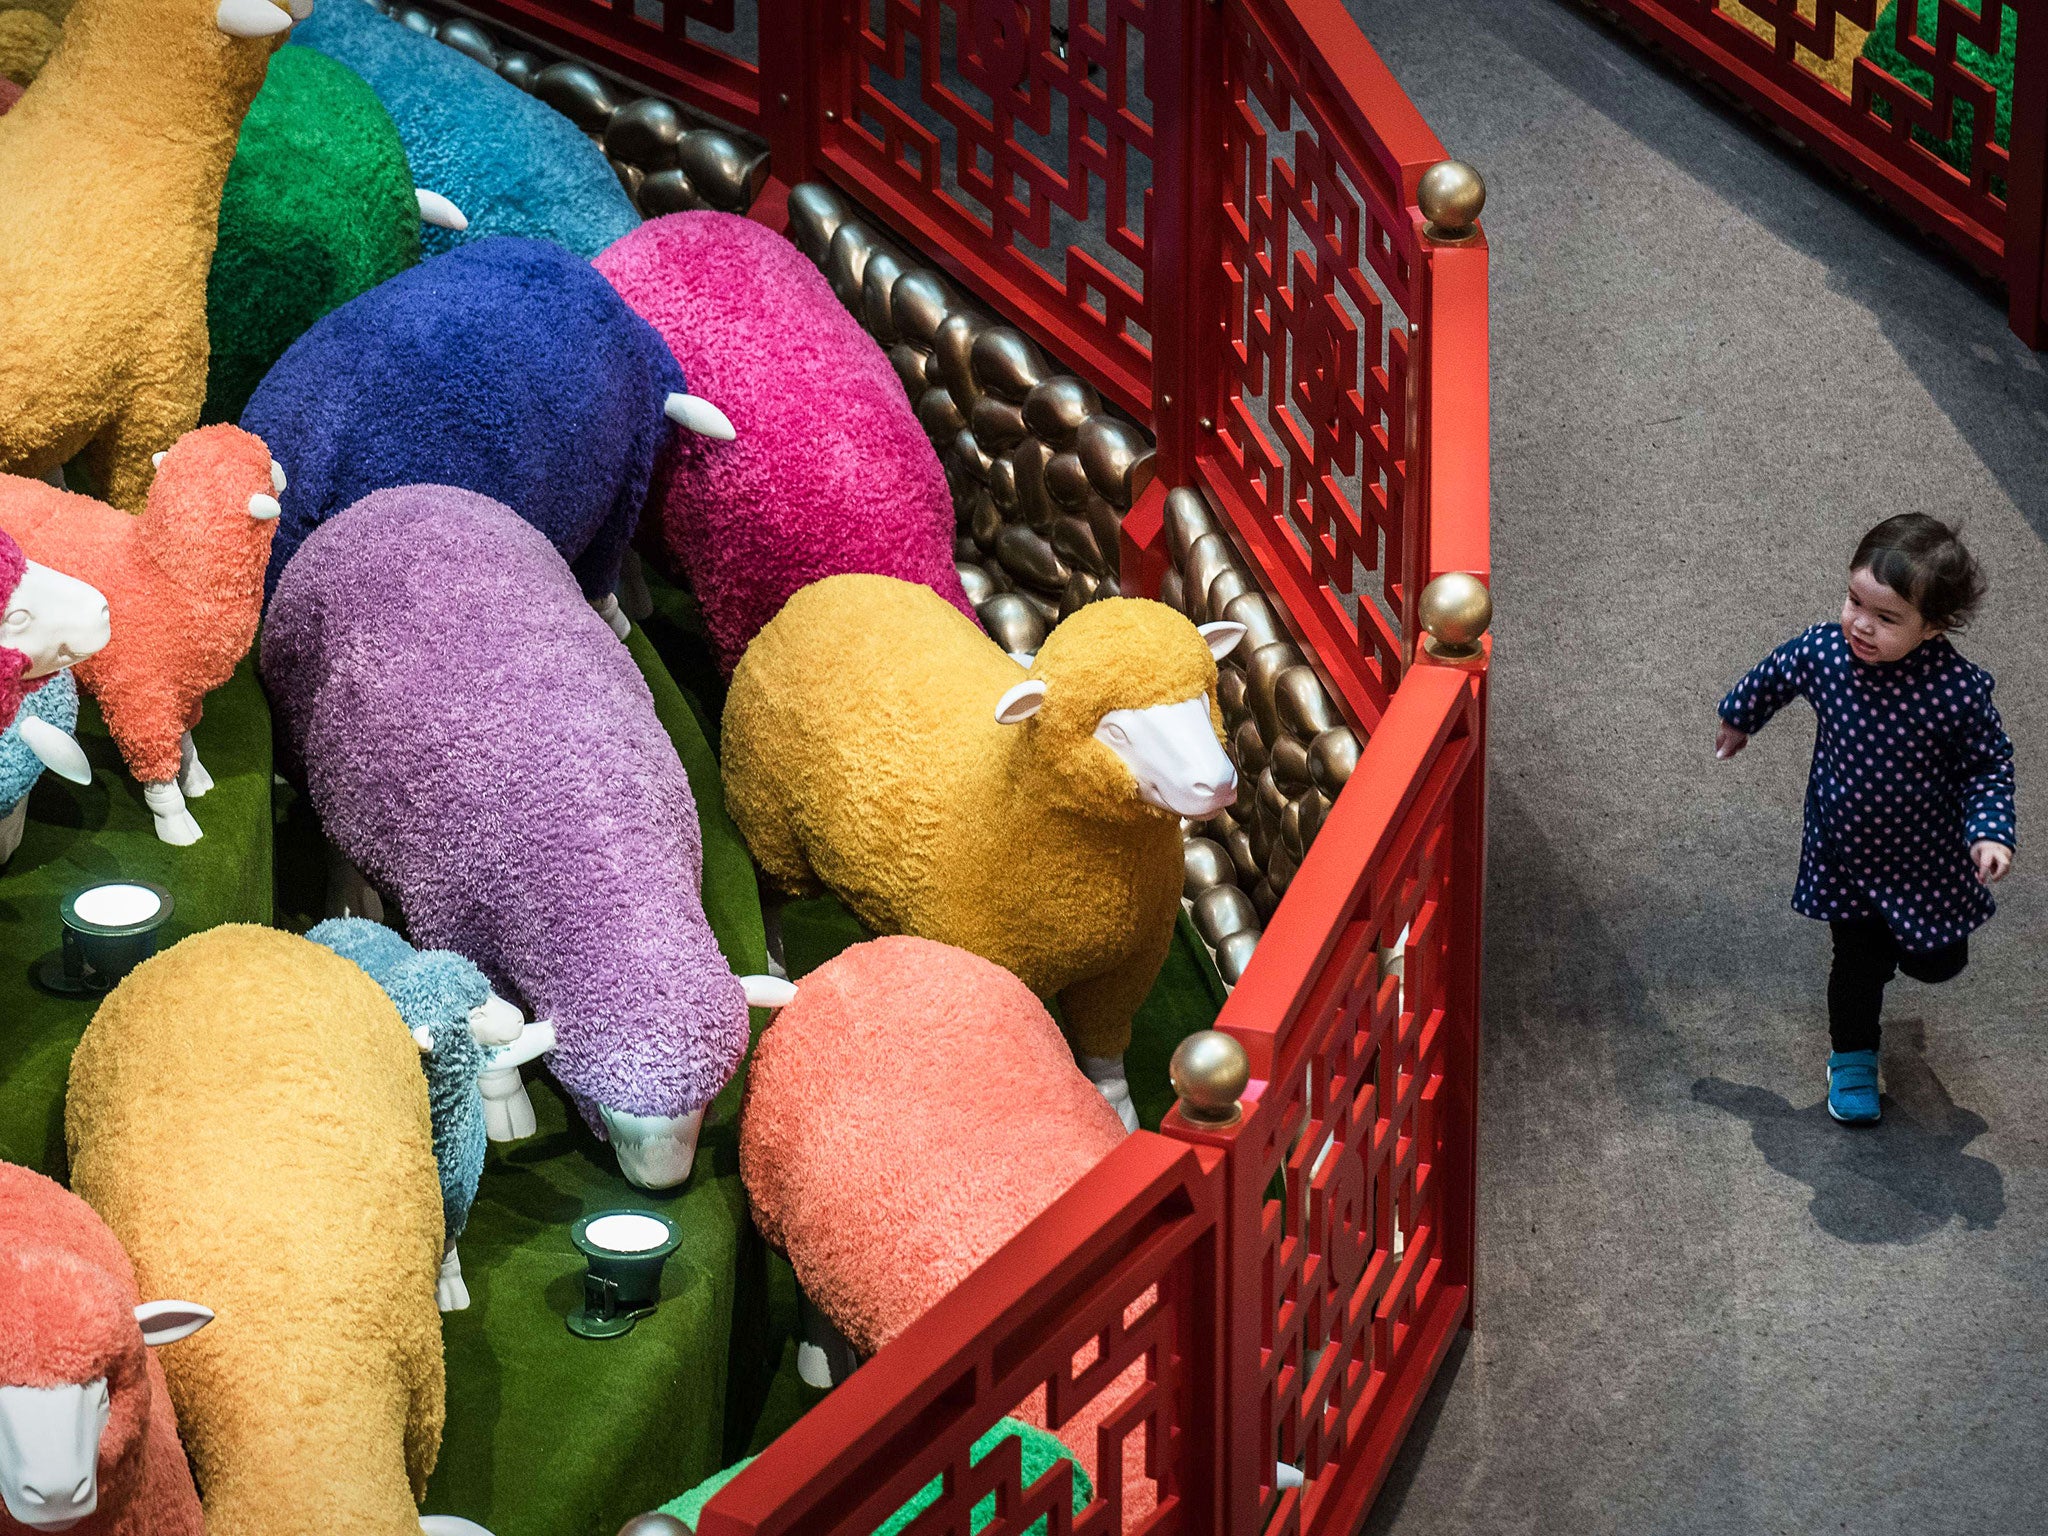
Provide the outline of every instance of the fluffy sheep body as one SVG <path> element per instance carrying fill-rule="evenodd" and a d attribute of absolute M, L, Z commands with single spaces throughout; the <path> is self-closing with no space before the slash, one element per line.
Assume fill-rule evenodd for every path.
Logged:
<path fill-rule="evenodd" d="M 686 212 L 650 220 L 610 247 L 594 265 L 662 335 L 699 392 L 723 409 L 738 436 L 732 445 L 679 437 L 660 461 L 646 536 L 692 585 L 723 668 L 730 672 L 751 639 L 798 589 L 821 578 L 850 572 L 886 575 L 928 586 L 971 619 L 974 614 L 952 560 L 955 515 L 943 470 L 888 360 L 796 246 L 752 220 L 716 212 Z"/>
<path fill-rule="evenodd" d="M 105 595 L 113 634 L 103 649 L 77 665 L 78 682 L 95 698 L 128 768 L 143 785 L 161 837 L 175 843 L 191 843 L 201 835 L 183 801 L 211 787 L 189 739 L 207 693 L 227 682 L 255 639 L 265 568 L 277 514 L 276 490 L 282 475 L 261 440 L 224 424 L 188 433 L 168 450 L 140 517 L 38 481 L 0 476 L 0 525 L 32 558 L 89 583 Z"/>
<path fill-rule="evenodd" d="M 444 1228 L 425 1081 L 393 1004 L 360 969 L 321 946 L 276 930 L 234 923 L 196 934 L 137 967 L 102 1003 L 73 1056 L 65 1113 L 73 1183 L 126 1247 L 144 1294 L 203 1297 L 217 1321 L 164 1358 L 168 1385 L 204 1500 L 208 1536 L 420 1536 L 417 1504 L 438 1454 L 444 1409 L 444 1371 L 435 1288 Z"/>
<path fill-rule="evenodd" d="M 552 539 L 592 602 L 610 596 L 645 497 L 657 452 L 674 429 L 663 413 L 668 397 L 685 389 L 682 372 L 660 337 L 585 262 L 547 241 L 503 238 L 471 244 L 410 269 L 328 314 L 295 342 L 264 379 L 242 415 L 242 425 L 268 442 L 291 470 L 267 582 L 271 594 L 302 541 L 319 525 L 375 490 L 418 484 L 454 485 L 502 501 Z"/>
<path fill-rule="evenodd" d="M 630 654 L 612 643 L 549 542 L 504 506 L 458 488 L 418 486 L 377 493 L 315 530 L 283 576 L 265 626 L 261 659 L 286 751 L 337 849 L 401 903 L 414 939 L 468 956 L 503 991 L 554 1024 L 557 1044 L 547 1061 L 596 1133 L 614 1140 L 629 1177 L 658 1188 L 682 1181 L 700 1115 L 737 1066 L 749 1036 L 744 992 L 719 953 L 700 904 L 701 843 L 690 785 Z"/>

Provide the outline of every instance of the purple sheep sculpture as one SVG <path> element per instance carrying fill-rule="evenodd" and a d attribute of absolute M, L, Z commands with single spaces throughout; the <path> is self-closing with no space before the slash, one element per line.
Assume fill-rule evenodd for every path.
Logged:
<path fill-rule="evenodd" d="M 614 589 L 671 422 L 727 440 L 733 430 L 720 411 L 692 395 L 669 347 L 585 261 L 550 241 L 498 236 L 469 244 L 399 274 L 327 314 L 302 335 L 267 373 L 242 414 L 242 423 L 291 466 L 266 578 L 266 603 L 273 598 L 282 573 L 312 529 L 376 490 L 418 484 L 455 485 L 501 501 L 546 535 L 570 566 L 584 594 L 623 638 Z"/>
<path fill-rule="evenodd" d="M 978 624 L 952 559 L 955 518 L 944 472 L 885 354 L 838 301 L 824 277 L 791 242 L 748 219 L 714 212 L 687 212 L 652 219 L 611 245 L 594 263 L 630 306 L 662 335 L 691 381 L 726 413 L 739 437 L 733 445 L 680 438 L 668 445 L 657 467 L 649 515 L 660 520 L 641 541 L 692 585 L 722 669 L 729 675 L 749 641 L 799 588 L 841 573 L 885 575 L 928 586 Z"/>
<path fill-rule="evenodd" d="M 555 1028 L 547 1065 L 595 1133 L 613 1144 L 624 1176 L 646 1189 L 672 1188 L 688 1177 L 704 1108 L 733 1074 L 748 1044 L 747 993 L 721 956 L 701 905 L 701 838 L 689 782 L 636 665 L 580 595 L 573 575 L 547 539 L 503 504 L 454 487 L 412 486 L 376 492 L 314 530 L 282 576 L 263 630 L 260 665 L 279 726 L 284 770 L 299 776 L 337 851 L 402 907 L 415 945 L 456 951 Z"/>

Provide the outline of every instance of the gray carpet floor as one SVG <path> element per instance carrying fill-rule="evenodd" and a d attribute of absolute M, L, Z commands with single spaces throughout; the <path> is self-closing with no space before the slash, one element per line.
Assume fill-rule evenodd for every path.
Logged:
<path fill-rule="evenodd" d="M 1497 599 L 1479 1321 L 1429 1400 L 1366 1529 L 1379 1533 L 2015 1533 L 2048 1531 L 2048 1030 L 2043 1029 L 2047 787 L 2048 373 L 2005 329 L 2001 302 L 1895 223 L 1597 19 L 1554 0 L 1349 0 L 1354 16 L 1452 151 L 1486 173 L 1492 253 L 1494 589 Z M 1991 669 L 2019 758 L 2022 851 L 1964 977 L 1939 990 L 1895 982 L 1886 1012 L 1886 1123 L 1861 1134 L 1833 1126 L 1823 1109 L 1825 929 L 1789 911 L 1813 718 L 1797 703 L 1731 764 L 1711 758 L 1715 701 L 1742 671 L 1784 637 L 1839 612 L 1847 555 L 1866 526 L 1907 508 L 1962 519 L 1994 586 L 1963 651 Z"/>

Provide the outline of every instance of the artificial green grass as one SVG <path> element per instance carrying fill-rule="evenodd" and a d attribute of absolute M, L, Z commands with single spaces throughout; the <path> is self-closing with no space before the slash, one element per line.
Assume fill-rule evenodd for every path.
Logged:
<path fill-rule="evenodd" d="M 1992 141 L 1999 146 L 2009 146 L 2016 51 L 2017 7 L 2006 5 L 1997 55 L 1989 55 L 1965 37 L 1957 40 L 1956 56 L 1958 64 L 1993 88 L 1996 94 Z M 1923 97 L 1932 100 L 1933 80 L 1930 72 L 1907 60 L 1896 43 L 1898 0 L 1889 0 L 1863 47 L 1862 56 Z M 1975 106 L 1959 99 L 1954 106 L 1954 132 L 1945 143 L 1918 127 L 1912 129 L 1912 138 L 1963 172 L 1971 171 Z M 1915 34 L 1933 45 L 1936 35 L 1940 0 L 1917 0 Z M 1890 122 L 1892 107 L 1877 93 L 1872 104 L 1878 116 Z M 1979 0 L 1959 0 L 1964 8 L 1981 15 Z M 1993 194 L 2003 195 L 2003 178 L 1994 178 Z"/>
<path fill-rule="evenodd" d="M 99 999 L 44 993 L 30 978 L 34 964 L 58 945 L 60 900 L 87 885 L 118 879 L 149 881 L 171 891 L 174 912 L 159 936 L 160 947 L 224 922 L 269 923 L 271 916 L 271 741 L 269 711 L 250 658 L 208 700 L 194 741 L 216 787 L 191 805 L 205 835 L 191 847 L 177 848 L 159 841 L 138 784 L 126 773 L 94 703 L 82 698 L 77 735 L 94 768 L 90 785 L 73 785 L 46 772 L 33 790 L 23 844 L 0 872 L 0 1158 L 64 1178 L 63 1100 L 72 1051 Z"/>

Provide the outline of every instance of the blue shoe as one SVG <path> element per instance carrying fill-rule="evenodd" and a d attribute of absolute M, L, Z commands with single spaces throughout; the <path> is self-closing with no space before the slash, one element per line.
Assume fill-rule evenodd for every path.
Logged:
<path fill-rule="evenodd" d="M 1835 1120 L 1844 1124 L 1875 1124 L 1881 1117 L 1878 1081 L 1879 1058 L 1875 1050 L 1831 1054 L 1828 1061 L 1828 1111 Z"/>

